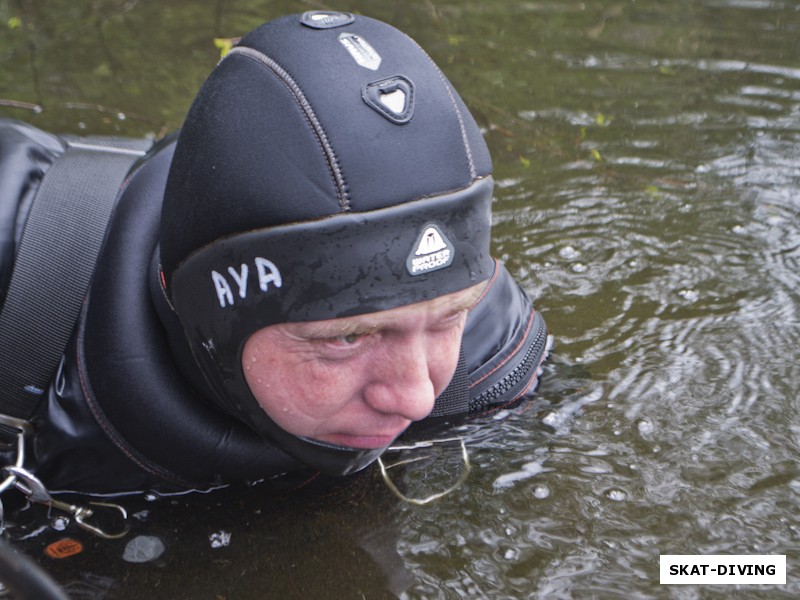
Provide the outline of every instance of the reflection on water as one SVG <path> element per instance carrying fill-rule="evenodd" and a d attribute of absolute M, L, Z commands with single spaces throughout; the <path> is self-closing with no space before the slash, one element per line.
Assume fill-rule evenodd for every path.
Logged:
<path fill-rule="evenodd" d="M 494 153 L 496 177 L 495 251 L 535 296 L 557 340 L 534 404 L 463 426 L 474 468 L 466 484 L 437 504 L 419 508 L 399 503 L 372 472 L 320 498 L 273 498 L 256 490 L 237 490 L 214 496 L 138 502 L 134 534 L 158 536 L 166 549 L 153 563 L 124 563 L 125 544 L 86 539 L 84 554 L 59 561 L 43 557 L 43 547 L 61 534 L 51 529 L 19 543 L 79 597 L 201 597 L 254 598 L 268 595 L 367 597 L 720 597 L 732 588 L 658 587 L 658 554 L 787 554 L 787 586 L 747 589 L 747 598 L 795 597 L 800 590 L 798 424 L 800 309 L 800 12 L 795 2 L 755 0 L 597 2 L 435 1 L 384 3 L 365 1 L 336 4 L 387 20 L 411 32 L 440 63 L 473 108 Z M 43 27 L 34 31 L 6 30 L 10 43 L 0 50 L 0 97 L 45 107 L 40 113 L 0 106 L 1 112 L 61 130 L 141 135 L 174 128 L 214 58 L 213 38 L 238 36 L 264 18 L 309 9 L 306 2 L 230 2 L 200 9 L 195 3 L 108 2 L 96 27 L 42 15 L 22 2 L 22 22 Z M 423 468 L 409 466 L 399 479 L 408 489 L 441 489 L 457 467 L 447 452 Z M 0 1 L 0 17 L 8 23 L 18 5 Z M 229 545 L 213 548 L 210 535 L 229 532 Z M 113 107 L 112 113 L 74 108 L 75 103 Z M 57 62 L 64 39 L 71 63 Z"/>

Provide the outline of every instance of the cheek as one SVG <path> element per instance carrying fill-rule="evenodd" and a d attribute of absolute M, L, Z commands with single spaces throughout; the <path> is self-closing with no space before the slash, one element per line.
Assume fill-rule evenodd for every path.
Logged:
<path fill-rule="evenodd" d="M 242 362 L 246 380 L 255 398 L 268 415 L 280 425 L 291 430 L 290 420 L 307 422 L 324 421 L 336 413 L 357 394 L 360 369 L 358 364 L 329 363 L 313 355 L 279 347 L 268 338 L 249 340 L 244 349 Z"/>

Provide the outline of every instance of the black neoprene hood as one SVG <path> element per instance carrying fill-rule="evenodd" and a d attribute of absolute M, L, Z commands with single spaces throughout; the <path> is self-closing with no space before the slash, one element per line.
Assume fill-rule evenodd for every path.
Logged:
<path fill-rule="evenodd" d="M 461 290 L 489 278 L 494 266 L 489 253 L 491 192 L 491 160 L 481 132 L 450 83 L 422 49 L 402 32 L 373 19 L 342 13 L 316 11 L 273 20 L 245 36 L 218 65 L 199 92 L 178 139 L 165 194 L 160 239 L 160 259 L 167 295 L 181 322 L 190 350 L 222 408 L 236 415 L 304 462 L 333 474 L 364 468 L 382 451 L 358 452 L 299 439 L 278 428 L 258 405 L 244 379 L 240 360 L 244 343 L 256 330 L 275 323 L 336 318 L 390 309 Z"/>

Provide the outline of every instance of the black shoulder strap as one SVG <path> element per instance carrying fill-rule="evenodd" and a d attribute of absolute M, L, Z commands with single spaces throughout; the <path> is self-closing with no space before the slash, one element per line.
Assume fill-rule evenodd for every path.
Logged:
<path fill-rule="evenodd" d="M 46 172 L 28 215 L 0 318 L 0 439 L 12 437 L 27 426 L 26 422 L 53 376 L 79 315 L 94 269 L 107 226 L 122 184 L 135 161 L 143 155 L 151 143 L 146 140 L 103 146 L 112 140 L 87 140 L 69 142 L 68 148 Z"/>

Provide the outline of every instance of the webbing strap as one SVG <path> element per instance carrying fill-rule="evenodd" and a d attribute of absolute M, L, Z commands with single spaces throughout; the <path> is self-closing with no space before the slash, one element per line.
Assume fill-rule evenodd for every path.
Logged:
<path fill-rule="evenodd" d="M 54 374 L 81 310 L 104 236 L 121 185 L 135 160 L 145 153 L 141 150 L 73 144 L 46 171 L 30 210 L 17 254 L 14 269 L 0 316 L 0 413 L 27 421 Z M 12 430 L 0 425 L 0 436 Z"/>
<path fill-rule="evenodd" d="M 460 351 L 456 369 L 450 383 L 447 387 L 436 400 L 430 416 L 435 417 L 449 416 L 456 414 L 465 414 L 468 408 L 470 399 L 469 392 L 468 372 L 467 371 L 465 354 L 463 348 Z"/>

